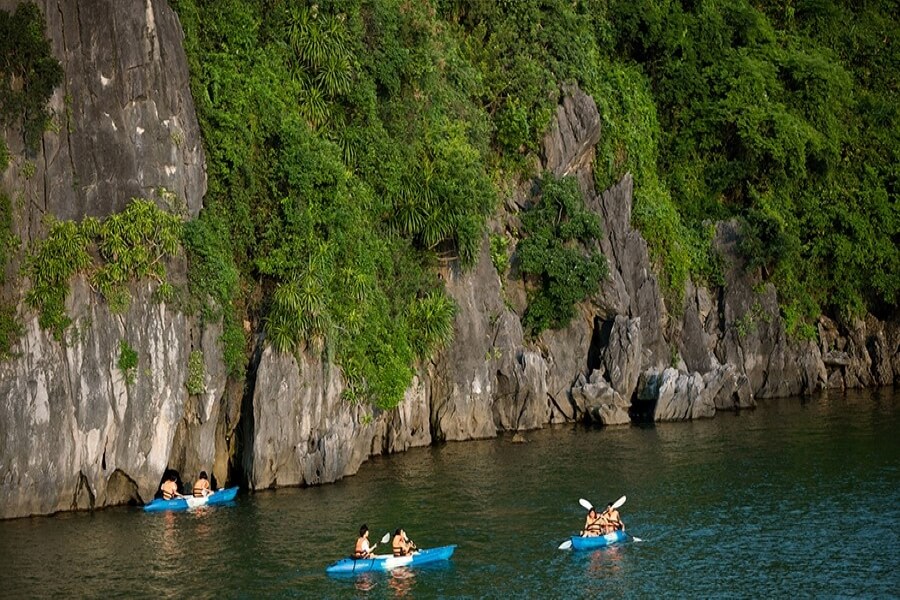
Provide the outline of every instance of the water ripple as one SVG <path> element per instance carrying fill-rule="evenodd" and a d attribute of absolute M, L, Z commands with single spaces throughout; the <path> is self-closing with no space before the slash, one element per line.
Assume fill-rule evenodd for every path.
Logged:
<path fill-rule="evenodd" d="M 448 444 L 371 460 L 358 475 L 329 486 L 240 495 L 234 506 L 180 514 L 148 514 L 125 508 L 0 523 L 0 590 L 36 590 L 58 597 L 154 597 L 197 596 L 306 598 L 311 597 L 382 598 L 445 597 L 513 598 L 849 596 L 896 597 L 900 584 L 900 466 L 898 396 L 877 392 L 814 399 L 763 402 L 758 410 L 701 422 L 607 429 L 559 427 L 527 434 L 529 444 L 512 444 L 507 435 L 495 440 Z M 453 561 L 435 567 L 338 579 L 325 576 L 324 566 L 351 551 L 356 528 L 367 521 L 375 539 L 401 525 L 421 547 L 458 543 Z M 622 513 L 630 531 L 646 541 L 589 552 L 561 552 L 556 547 L 584 522 L 578 497 L 600 504 L 628 494 Z"/>

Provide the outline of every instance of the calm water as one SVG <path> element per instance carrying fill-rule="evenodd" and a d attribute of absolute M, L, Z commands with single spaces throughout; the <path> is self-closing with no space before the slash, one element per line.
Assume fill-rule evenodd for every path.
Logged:
<path fill-rule="evenodd" d="M 511 444 L 510 438 L 443 445 L 370 461 L 358 475 L 331 486 L 240 495 L 235 506 L 188 514 L 147 514 L 132 508 L 0 522 L 0 595 L 106 596 L 345 597 L 382 598 L 407 597 L 710 597 L 833 596 L 898 597 L 900 582 L 900 392 L 885 390 L 800 400 L 766 401 L 755 411 L 692 423 L 590 430 L 575 426 L 528 433 L 529 444 Z M 458 543 L 454 559 L 445 566 L 344 579 L 327 578 L 323 567 L 351 549 L 359 523 L 368 522 L 373 540 L 401 524 L 421 547 Z M 583 523 L 580 496 L 602 505 L 626 493 L 629 499 L 620 511 L 631 532 L 645 541 L 593 552 L 559 552 L 556 547 Z"/>

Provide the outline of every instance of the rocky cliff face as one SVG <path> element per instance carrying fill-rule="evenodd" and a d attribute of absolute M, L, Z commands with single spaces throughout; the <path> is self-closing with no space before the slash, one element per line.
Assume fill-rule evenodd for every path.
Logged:
<path fill-rule="evenodd" d="M 151 499 L 170 457 L 173 439 L 182 419 L 187 418 L 185 389 L 192 328 L 185 317 L 151 301 L 149 285 L 136 290 L 133 305 L 124 315 L 112 315 L 82 280 L 75 281 L 67 308 L 74 322 L 64 343 L 59 343 L 38 328 L 33 318 L 17 348 L 20 358 L 0 363 L 0 468 L 3 474 L 0 483 L 0 510 L 3 516 L 85 508 Z M 197 453 L 204 454 L 202 464 L 211 465 L 215 442 L 214 427 L 224 378 L 208 382 L 207 391 L 193 410 L 200 432 Z M 122 340 L 139 352 L 133 383 L 117 366 Z M 211 369 L 222 360 L 215 345 L 196 341 Z"/>
<path fill-rule="evenodd" d="M 213 468 L 217 450 L 217 432 L 225 418 L 220 400 L 226 383 L 215 330 L 202 330 L 193 320 L 152 299 L 152 285 L 134 285 L 132 307 L 123 315 L 112 314 L 103 300 L 81 279 L 74 281 L 65 307 L 74 324 L 60 343 L 39 328 L 36 317 L 21 305 L 22 290 L 11 280 L 2 291 L 3 298 L 19 304 L 19 319 L 26 331 L 13 350 L 15 357 L 0 362 L 0 518 L 149 500 L 157 487 L 164 468 L 174 462 L 182 469 Z M 37 156 L 27 156 L 14 128 L 3 132 L 13 161 L 3 174 L 2 188 L 13 199 L 14 233 L 26 244 L 44 235 L 43 218 L 49 214 L 63 220 L 105 215 L 121 210 L 132 197 L 157 198 L 158 187 L 175 193 L 190 216 L 199 213 L 206 184 L 200 135 L 188 84 L 187 65 L 178 18 L 164 0 L 86 0 L 75 2 L 45 0 L 37 3 L 44 14 L 53 53 L 64 67 L 64 82 L 49 101 L 57 127 L 45 132 Z M 189 398 L 185 388 L 190 352 L 202 351 L 205 371 L 205 393 Z M 122 341 L 138 353 L 133 383 L 129 383 L 117 365 Z M 172 278 L 184 277 L 183 259 L 168 268 Z M 13 11 L 17 1 L 0 0 L 0 10 Z M 227 468 L 219 461 L 219 476 L 224 479 Z M 7 272 L 15 272 L 20 254 Z"/>
<path fill-rule="evenodd" d="M 465 272 L 450 264 L 441 274 L 458 306 L 453 343 L 419 371 L 399 408 L 385 412 L 343 401 L 341 371 L 313 351 L 294 356 L 274 352 L 258 334 L 246 383 L 226 380 L 217 332 L 152 299 L 153 285 L 133 285 L 134 301 L 127 313 L 115 316 L 83 280 L 75 281 L 66 306 L 74 325 L 61 343 L 39 329 L 36 318 L 19 305 L 26 330 L 12 359 L 0 362 L 0 518 L 150 500 L 166 467 L 178 469 L 188 477 L 205 468 L 219 481 L 237 477 L 253 489 L 326 483 L 356 472 L 367 457 L 442 441 L 474 439 L 561 422 L 583 421 L 616 426 L 640 417 L 660 421 L 711 417 L 718 411 L 753 407 L 754 398 L 811 392 L 818 389 L 893 383 L 900 378 L 900 326 L 867 318 L 848 332 L 823 317 L 819 325 L 820 345 L 786 338 L 774 291 L 745 270 L 735 246 L 739 231 L 735 222 L 718 224 L 716 243 L 727 265 L 725 286 L 716 290 L 688 284 L 683 305 L 674 317 L 665 305 L 644 238 L 631 225 L 633 181 L 629 175 L 602 193 L 593 188 L 594 146 L 603 134 L 595 102 L 578 89 L 568 90 L 543 145 L 541 170 L 577 177 L 588 208 L 601 217 L 607 235 L 597 243 L 609 261 L 610 275 L 568 328 L 527 341 L 520 320 L 527 296 L 512 253 L 510 273 L 497 274 L 485 239 L 476 266 Z M 12 133 L 5 135 L 16 161 L 3 175 L 3 187 L 16 197 L 16 233 L 26 242 L 42 236 L 42 215 L 74 219 L 119 211 L 132 196 L 150 197 L 157 186 L 176 193 L 193 217 L 200 209 L 205 188 L 203 160 L 177 18 L 163 0 L 44 2 L 53 49 L 66 71 L 65 83 L 50 102 L 63 126 L 45 134 L 39 156 L 28 159 Z M 530 181 L 523 183 L 491 225 L 493 233 L 512 236 L 520 210 L 540 201 Z M 203 356 L 204 392 L 190 396 L 185 385 L 192 351 Z M 138 364 L 131 384 L 118 367 L 121 341 L 137 351 Z M 24 178 L 22 164 L 34 160 L 36 176 Z M 182 259 L 170 267 L 171 277 L 184 277 Z M 6 288 L 3 295 L 21 301 L 21 290 Z M 0 8 L 10 10 L 17 2 L 0 0 Z"/>

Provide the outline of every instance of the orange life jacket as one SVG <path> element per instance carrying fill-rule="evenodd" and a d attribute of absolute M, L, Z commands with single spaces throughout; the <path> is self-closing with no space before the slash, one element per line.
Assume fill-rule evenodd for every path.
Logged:
<path fill-rule="evenodd" d="M 204 497 L 204 491 L 210 491 L 210 485 L 208 479 L 198 479 L 193 486 L 193 495 L 196 497 Z"/>
<path fill-rule="evenodd" d="M 164 499 L 169 500 L 175 497 L 175 495 L 177 492 L 177 484 L 171 481 L 167 481 L 162 484 L 161 489 Z"/>

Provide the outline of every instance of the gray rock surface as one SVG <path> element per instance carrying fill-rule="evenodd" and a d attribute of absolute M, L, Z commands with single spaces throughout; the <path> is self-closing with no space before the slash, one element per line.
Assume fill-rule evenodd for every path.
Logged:
<path fill-rule="evenodd" d="M 572 405 L 571 390 L 573 385 L 581 375 L 585 377 L 589 375 L 588 356 L 593 336 L 593 327 L 590 315 L 583 312 L 577 316 L 565 330 L 549 330 L 542 333 L 537 343 L 548 363 L 547 384 L 547 391 L 555 411 L 565 415 L 570 414 Z"/>
<path fill-rule="evenodd" d="M 27 320 L 26 332 L 17 347 L 19 358 L 0 362 L 0 518 L 97 507 L 136 500 L 145 501 L 151 499 L 169 462 L 170 449 L 188 398 L 185 388 L 190 347 L 185 338 L 190 325 L 183 315 L 151 300 L 151 286 L 137 286 L 131 308 L 123 315 L 112 315 L 81 279 L 76 279 L 66 307 L 74 323 L 62 345 L 39 328 L 36 317 Z M 131 384 L 118 367 L 121 340 L 137 351 L 138 361 Z M 211 466 L 211 446 L 200 446 L 195 452 Z M 199 426 L 198 437 L 210 439 L 212 425 Z M 209 381 L 211 395 L 223 382 Z"/>
<path fill-rule="evenodd" d="M 900 340 L 898 336 L 899 325 L 895 322 L 882 322 L 870 314 L 864 319 L 856 319 L 849 325 L 842 325 L 824 316 L 820 317 L 818 323 L 819 345 L 827 375 L 827 387 L 840 389 L 873 385 L 891 385 L 900 380 Z"/>
<path fill-rule="evenodd" d="M 259 362 L 253 396 L 253 433 L 250 446 L 244 453 L 244 465 L 251 489 L 263 489 L 277 485 L 311 485 L 334 481 L 355 472 L 368 454 L 376 428 L 372 421 L 366 423 L 367 408 L 341 401 L 343 386 L 339 370 L 303 354 L 299 363 L 292 355 L 275 351 L 267 346 Z"/>
<path fill-rule="evenodd" d="M 62 344 L 38 328 L 37 317 L 20 305 L 24 291 L 9 282 L 0 293 L 6 300 L 19 303 L 19 319 L 26 331 L 12 350 L 16 357 L 0 362 L 0 518 L 150 500 L 166 466 L 178 466 L 187 480 L 201 467 L 226 476 L 217 429 L 223 428 L 225 415 L 219 401 L 225 386 L 216 328 L 205 330 L 182 314 L 151 299 L 152 289 L 146 282 L 133 285 L 133 303 L 124 315 L 111 315 L 104 301 L 80 279 L 74 280 L 66 305 L 73 322 Z M 80 0 L 76 3 L 39 0 L 52 50 L 64 69 L 64 82 L 48 102 L 56 125 L 45 132 L 36 156 L 26 155 L 16 127 L 2 131 L 12 158 L 0 185 L 14 199 L 14 233 L 26 243 L 44 236 L 44 216 L 77 220 L 87 216 L 102 217 L 123 209 L 132 197 L 155 198 L 163 208 L 197 215 L 206 187 L 203 152 L 190 90 L 181 27 L 171 7 L 164 0 Z M 203 350 L 206 376 L 205 393 L 191 399 L 184 388 L 189 356 L 193 349 Z M 127 384 L 117 365 L 123 339 L 139 356 L 134 384 Z M 184 271 L 183 259 L 176 259 L 169 267 L 170 278 L 177 283 Z M 0 10 L 13 11 L 18 0 L 0 0 Z M 156 188 L 165 188 L 177 198 L 156 196 Z M 22 256 L 16 255 L 8 272 L 15 272 Z"/>
<path fill-rule="evenodd" d="M 449 268 L 444 274 L 447 291 L 459 307 L 455 320 L 454 339 L 450 346 L 444 350 L 429 370 L 429 378 L 431 389 L 431 427 L 434 438 L 440 440 L 457 440 L 493 437 L 496 432 L 492 411 L 496 362 L 504 358 L 503 349 L 495 345 L 496 334 L 491 322 L 509 324 L 507 320 L 500 320 L 506 310 L 500 299 L 500 284 L 490 259 L 485 240 L 474 271 L 465 273 L 456 268 Z"/>
<path fill-rule="evenodd" d="M 810 393 L 822 388 L 826 383 L 821 354 L 815 343 L 790 340 L 786 334 L 774 287 L 770 284 L 760 285 L 757 274 L 747 272 L 745 261 L 738 252 L 739 227 L 735 221 L 718 223 L 715 245 L 726 263 L 725 286 L 720 309 L 724 331 L 716 348 L 716 358 L 720 364 L 733 364 L 739 366 L 748 378 L 755 396 L 759 398 L 785 396 Z"/>
<path fill-rule="evenodd" d="M 748 378 L 735 365 L 727 364 L 708 372 L 703 375 L 704 385 L 704 393 L 711 399 L 713 407 L 717 410 L 733 410 L 753 408 L 756 404 Z"/>
<path fill-rule="evenodd" d="M 48 103 L 58 127 L 44 133 L 40 153 L 33 160 L 35 175 L 27 180 L 20 176 L 21 169 L 11 168 L 4 175 L 3 183 L 8 190 L 22 190 L 30 201 L 28 210 L 17 219 L 23 239 L 33 239 L 41 234 L 41 218 L 46 214 L 77 220 L 87 216 L 101 217 L 122 210 L 133 197 L 155 198 L 158 187 L 174 193 L 192 217 L 198 214 L 206 188 L 204 157 L 190 88 L 181 26 L 175 13 L 165 0 L 79 0 L 75 2 L 37 0 L 45 16 L 52 52 L 64 68 L 64 81 Z M 7 134 L 7 142 L 13 155 L 24 156 L 20 138 Z M 0 9 L 10 11 L 20 2 L 16 0 L 0 0 Z"/>
<path fill-rule="evenodd" d="M 655 401 L 655 408 L 653 417 L 655 421 L 677 421 L 714 416 L 715 410 L 711 397 L 704 393 L 705 388 L 703 376 L 696 372 L 691 374 L 682 373 L 673 368 L 667 368 L 663 371 L 649 370 L 643 373 L 638 388 L 638 399 L 646 401 Z"/>
<path fill-rule="evenodd" d="M 595 145 L 600 139 L 601 130 L 600 123 L 600 116 L 593 98 L 576 87 L 568 90 L 557 110 L 556 115 L 546 135 L 542 146 L 544 167 L 558 177 L 575 174 L 581 171 L 591 171 Z"/>
<path fill-rule="evenodd" d="M 705 373 L 715 369 L 719 364 L 715 355 L 716 347 L 720 340 L 720 328 L 718 294 L 714 295 L 704 287 L 695 287 L 692 281 L 688 281 L 685 302 L 684 314 L 681 324 L 681 331 L 678 347 L 679 356 L 685 361 L 685 369 Z"/>
<path fill-rule="evenodd" d="M 635 391 L 639 379 L 642 356 L 641 318 L 630 319 L 617 314 L 611 325 L 607 343 L 600 353 L 600 363 L 612 387 L 624 399 L 629 402 Z"/>
<path fill-rule="evenodd" d="M 522 430 L 539 428 L 551 421 L 551 409 L 547 387 L 547 373 L 548 367 L 541 354 L 521 349 L 515 363 L 497 371 L 496 375 L 497 379 L 493 411 L 495 425 L 500 430 Z"/>
<path fill-rule="evenodd" d="M 628 411 L 631 404 L 629 400 L 620 395 L 606 380 L 602 369 L 592 371 L 589 381 L 581 374 L 571 391 L 577 417 L 588 422 L 606 425 L 619 425 L 631 423 Z"/>
<path fill-rule="evenodd" d="M 601 284 L 601 305 L 611 312 L 640 320 L 643 356 L 641 369 L 668 365 L 670 351 L 664 335 L 669 319 L 662 297 L 658 280 L 652 269 L 647 244 L 639 232 L 633 229 L 630 224 L 633 198 L 633 178 L 629 173 L 620 182 L 605 191 L 600 195 L 586 198 L 586 206 L 601 216 L 607 236 L 601 242 L 601 247 L 609 263 L 610 278 Z"/>
<path fill-rule="evenodd" d="M 430 414 L 427 387 L 422 379 L 416 375 L 411 385 L 407 390 L 403 401 L 396 409 L 382 413 L 377 422 L 378 426 L 371 450 L 372 454 L 384 454 L 404 451 L 410 448 L 429 445 L 432 441 L 430 426 Z"/>

